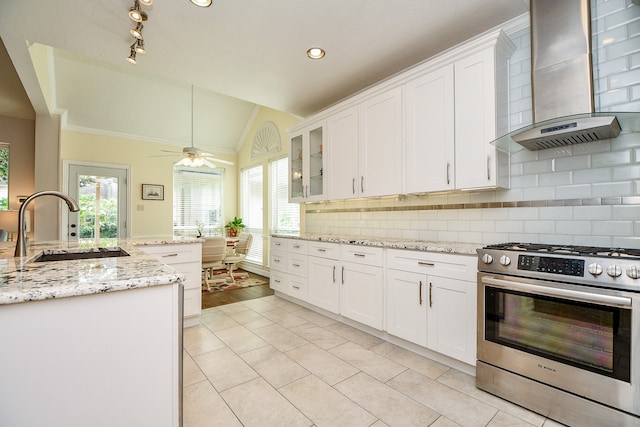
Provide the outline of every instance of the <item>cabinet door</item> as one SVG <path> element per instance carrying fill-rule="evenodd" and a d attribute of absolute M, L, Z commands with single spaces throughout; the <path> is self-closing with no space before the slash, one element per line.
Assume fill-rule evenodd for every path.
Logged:
<path fill-rule="evenodd" d="M 386 293 L 386 328 L 388 333 L 423 346 L 427 345 L 427 304 L 426 293 L 427 275 L 397 270 L 388 270 L 388 275 Z"/>
<path fill-rule="evenodd" d="M 300 202 L 304 200 L 304 195 L 305 185 L 303 179 L 307 174 L 303 160 L 304 150 L 304 131 L 296 134 L 291 135 L 289 151 L 289 198 L 290 202 Z"/>
<path fill-rule="evenodd" d="M 324 123 L 320 122 L 306 127 L 292 134 L 290 140 L 289 163 L 289 177 L 290 183 L 289 190 L 290 202 L 297 202 L 319 200 L 323 199 L 326 195 L 324 175 Z"/>
<path fill-rule="evenodd" d="M 327 146 L 326 151 L 328 159 L 327 165 L 328 171 L 327 175 L 328 185 L 328 200 L 353 198 L 359 196 L 359 186 L 356 186 L 356 180 L 359 180 L 358 163 L 358 144 L 359 140 L 358 117 L 358 108 L 354 107 L 335 114 L 327 119 Z"/>
<path fill-rule="evenodd" d="M 493 48 L 488 48 L 455 62 L 455 128 L 456 188 L 466 189 L 497 186 L 496 160 L 496 149 L 489 143 L 496 138 L 496 110 L 495 57 Z"/>
<path fill-rule="evenodd" d="M 324 170 L 325 166 L 324 157 L 324 128 L 323 124 L 317 124 L 308 130 L 308 138 L 305 152 L 303 152 L 304 156 L 308 156 L 308 180 L 305 195 L 307 201 L 322 200 L 326 196 Z"/>
<path fill-rule="evenodd" d="M 377 329 L 382 330 L 382 316 L 383 312 L 382 303 L 383 276 L 382 272 L 382 268 L 365 265 L 350 263 L 342 263 L 340 275 L 340 314 L 361 323 Z"/>
<path fill-rule="evenodd" d="M 270 284 L 270 288 L 276 291 L 285 293 L 289 294 L 289 276 L 283 272 L 271 270 L 270 274 L 270 278 L 269 282 Z"/>
<path fill-rule="evenodd" d="M 476 302 L 476 283 L 440 277 L 429 277 L 428 291 L 428 320 L 427 345 L 430 349 L 475 366 L 476 350 L 476 330 L 477 320 L 476 315 L 477 311 Z"/>
<path fill-rule="evenodd" d="M 402 194 L 403 158 L 402 133 L 402 122 L 401 118 L 402 106 L 402 87 L 397 87 L 361 103 L 360 118 L 359 168 L 360 175 L 355 184 L 359 189 L 360 195 L 365 197 L 398 194 Z"/>
<path fill-rule="evenodd" d="M 405 189 L 407 193 L 416 193 L 454 189 L 454 78 L 453 65 L 451 64 L 416 79 L 406 85 L 405 102 L 405 138 L 406 148 Z"/>
<path fill-rule="evenodd" d="M 338 277 L 338 262 L 335 260 L 309 256 L 308 261 L 308 302 L 316 306 L 337 314 L 339 313 L 339 296 L 340 292 Z"/>

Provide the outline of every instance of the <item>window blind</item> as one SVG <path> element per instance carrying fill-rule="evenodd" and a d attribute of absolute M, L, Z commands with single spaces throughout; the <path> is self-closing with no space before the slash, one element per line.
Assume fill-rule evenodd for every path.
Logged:
<path fill-rule="evenodd" d="M 196 221 L 204 223 L 203 235 L 223 235 L 222 194 L 222 169 L 216 169 L 180 167 L 176 166 L 174 170 L 173 197 L 173 223 L 174 235 L 196 235 L 197 226 Z"/>
<path fill-rule="evenodd" d="M 253 242 L 250 250 L 245 260 L 257 263 L 260 265 L 264 265 L 263 254 L 263 183 L 264 179 L 263 174 L 263 168 L 261 165 L 243 170 L 241 174 L 241 193 L 242 197 L 241 214 L 244 222 L 246 226 L 245 231 L 253 234 Z"/>
<path fill-rule="evenodd" d="M 270 162 L 271 176 L 270 182 L 271 184 L 271 220 L 272 218 L 271 229 L 273 234 L 299 232 L 300 228 L 300 206 L 296 203 L 289 203 L 288 198 L 289 187 L 288 166 L 288 158 L 284 158 Z"/>

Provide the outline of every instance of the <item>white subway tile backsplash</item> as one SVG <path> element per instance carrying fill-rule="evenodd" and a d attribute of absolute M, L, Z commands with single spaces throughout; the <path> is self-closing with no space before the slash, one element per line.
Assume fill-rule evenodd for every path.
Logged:
<path fill-rule="evenodd" d="M 608 247 L 615 246 L 612 242 L 613 241 L 612 237 L 608 236 L 599 236 L 580 235 L 574 236 L 571 243 L 575 245 L 592 246 Z"/>
<path fill-rule="evenodd" d="M 555 199 L 556 187 L 536 187 L 532 188 L 523 188 L 525 200 L 542 200 Z"/>
<path fill-rule="evenodd" d="M 610 246 L 614 247 L 627 248 L 633 248 L 640 249 L 640 237 L 630 237 L 632 236 L 626 237 L 614 236 L 611 240 L 612 242 Z"/>
<path fill-rule="evenodd" d="M 586 169 L 590 168 L 590 157 L 586 155 L 576 156 L 560 158 L 556 159 L 555 164 L 555 171 L 570 171 Z"/>
<path fill-rule="evenodd" d="M 591 197 L 591 185 L 585 184 L 580 185 L 576 185 L 560 186 L 556 188 L 556 197 L 560 199 L 588 198 Z"/>
<path fill-rule="evenodd" d="M 634 165 L 632 166 L 618 167 L 612 169 L 613 177 L 613 181 L 640 179 L 640 165 Z"/>
<path fill-rule="evenodd" d="M 634 187 L 631 181 L 625 182 L 597 183 L 592 185 L 592 197 L 601 197 L 624 196 L 629 196 L 633 195 Z"/>
<path fill-rule="evenodd" d="M 573 219 L 573 207 L 567 206 L 559 206 L 557 207 L 548 207 L 539 210 L 539 218 L 542 220 L 569 220 Z"/>
<path fill-rule="evenodd" d="M 572 184 L 572 173 L 567 171 L 568 172 L 559 172 L 543 174 L 538 175 L 538 184 L 541 186 L 548 186 L 567 185 Z"/>
<path fill-rule="evenodd" d="M 611 182 L 611 168 L 600 168 L 598 169 L 593 169 L 579 170 L 572 172 L 572 184 L 584 184 L 600 182 Z"/>
<path fill-rule="evenodd" d="M 509 215 L 510 220 L 520 220 L 524 221 L 531 220 L 537 220 L 539 217 L 539 213 L 538 208 L 507 208 Z"/>
<path fill-rule="evenodd" d="M 607 220 L 611 219 L 612 215 L 612 206 L 574 206 L 573 209 L 573 218 L 576 220 Z"/>
<path fill-rule="evenodd" d="M 553 234 L 555 230 L 555 221 L 524 221 L 524 233 L 534 233 L 543 234 L 541 233 Z"/>
<path fill-rule="evenodd" d="M 588 235 L 592 234 L 592 222 L 587 220 L 581 221 L 574 220 L 572 221 L 555 221 L 555 233 L 565 235 Z"/>
<path fill-rule="evenodd" d="M 616 236 L 633 236 L 634 226 L 633 221 L 607 221 L 599 223 L 598 227 L 594 227 L 594 230 L 592 230 L 593 235 Z"/>
<path fill-rule="evenodd" d="M 534 187 L 538 185 L 538 176 L 533 174 L 530 175 L 514 176 L 511 177 L 511 188 L 529 188 Z"/>
<path fill-rule="evenodd" d="M 631 205 L 629 206 L 612 206 L 612 214 L 611 219 L 616 220 L 625 220 L 640 221 L 640 205 Z"/>

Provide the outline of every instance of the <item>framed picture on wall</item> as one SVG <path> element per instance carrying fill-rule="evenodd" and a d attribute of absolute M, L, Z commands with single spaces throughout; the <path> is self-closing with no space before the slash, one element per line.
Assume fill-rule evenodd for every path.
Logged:
<path fill-rule="evenodd" d="M 164 200 L 164 185 L 146 184 L 142 184 L 142 200 Z"/>

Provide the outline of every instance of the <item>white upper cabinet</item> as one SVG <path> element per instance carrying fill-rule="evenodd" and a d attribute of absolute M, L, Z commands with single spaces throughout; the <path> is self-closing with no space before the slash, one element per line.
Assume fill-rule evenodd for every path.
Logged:
<path fill-rule="evenodd" d="M 361 106 L 360 117 L 359 182 L 355 182 L 361 197 L 366 197 L 398 194 L 402 193 L 403 148 L 402 143 L 402 87 L 397 87 L 365 101 Z"/>
<path fill-rule="evenodd" d="M 358 114 L 358 107 L 353 107 L 330 116 L 327 120 L 327 138 L 328 142 L 327 153 L 328 160 L 327 164 L 330 169 L 328 184 L 328 198 L 333 200 L 358 197 L 360 187 L 356 188 L 356 180 L 359 180 L 358 161 L 359 127 Z"/>
<path fill-rule="evenodd" d="M 289 198 L 291 202 L 299 202 L 321 200 L 326 198 L 326 181 L 324 177 L 325 162 L 324 157 L 324 122 L 318 122 L 303 128 L 291 134 L 290 140 L 289 163 Z"/>
<path fill-rule="evenodd" d="M 498 37 L 491 41 L 491 45 L 478 50 L 455 62 L 454 74 L 455 88 L 455 124 L 456 188 L 463 189 L 509 187 L 509 159 L 507 154 L 500 151 L 490 144 L 499 134 L 506 133 L 508 90 L 507 59 L 514 47 L 503 32 L 499 32 Z"/>
<path fill-rule="evenodd" d="M 454 189 L 454 72 L 453 65 L 449 64 L 407 83 L 405 90 L 405 144 L 406 148 L 405 189 L 406 193 L 416 193 Z"/>

